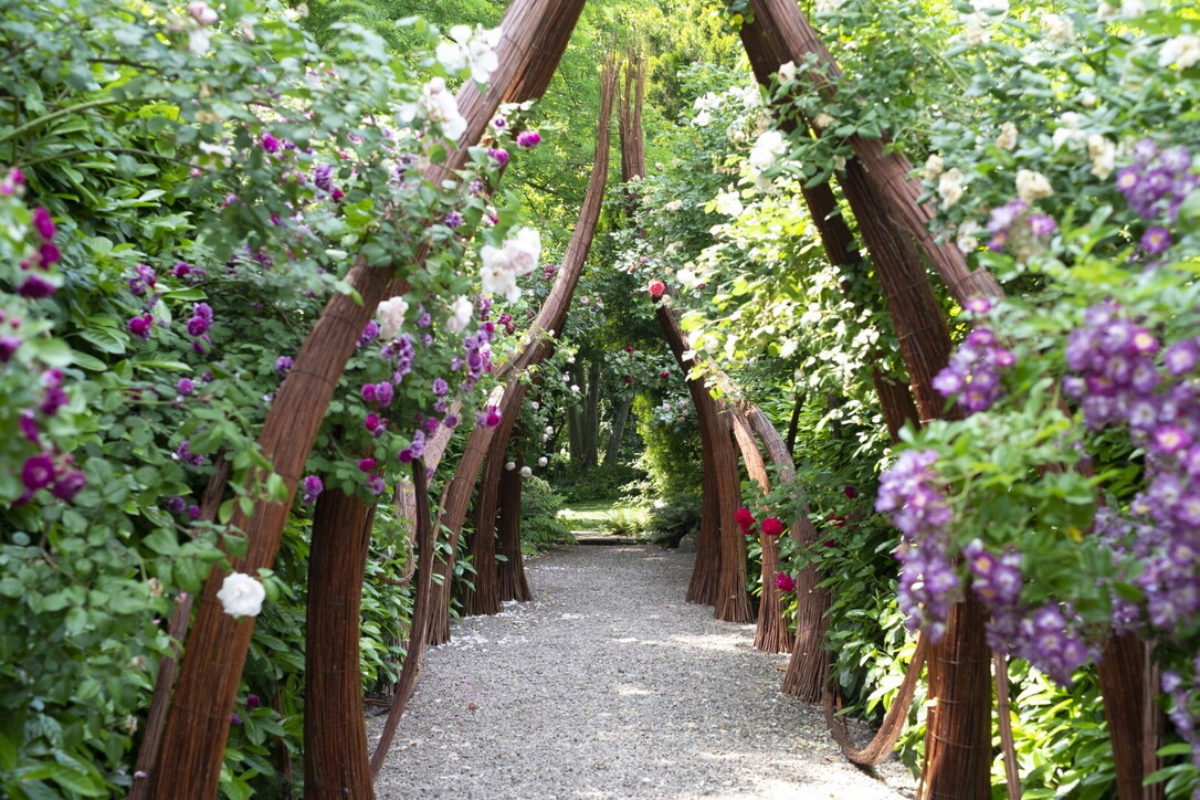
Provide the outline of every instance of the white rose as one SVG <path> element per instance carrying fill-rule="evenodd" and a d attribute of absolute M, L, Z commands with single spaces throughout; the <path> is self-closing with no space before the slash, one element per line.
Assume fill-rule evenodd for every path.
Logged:
<path fill-rule="evenodd" d="M 380 303 L 376 311 L 376 319 L 380 327 L 380 334 L 383 339 L 388 340 L 396 338 L 403 326 L 406 314 L 409 306 L 402 296 L 396 296 Z"/>
<path fill-rule="evenodd" d="M 515 461 L 509 461 L 505 463 L 504 467 L 506 471 L 513 471 L 516 467 Z"/>
<path fill-rule="evenodd" d="M 692 125 L 699 127 L 705 127 L 712 123 L 712 117 L 708 110 L 701 110 L 692 121 Z"/>
<path fill-rule="evenodd" d="M 789 61 L 779 67 L 778 76 L 780 82 L 786 82 L 795 81 L 797 74 L 797 67 L 793 61 Z"/>
<path fill-rule="evenodd" d="M 775 162 L 776 158 L 787 150 L 787 143 L 781 131 L 771 129 L 764 132 L 759 136 L 752 148 L 748 159 L 751 166 L 761 170 L 767 169 Z"/>
<path fill-rule="evenodd" d="M 948 209 L 960 201 L 965 192 L 965 186 L 964 175 L 960 169 L 956 167 L 945 172 L 940 176 L 938 184 L 938 193 L 942 200 L 942 210 Z"/>
<path fill-rule="evenodd" d="M 544 456 L 538 458 L 537 462 L 540 467 L 546 467 L 548 464 L 548 458 Z"/>
<path fill-rule="evenodd" d="M 446 87 L 444 79 L 436 76 L 425 85 L 420 103 L 430 120 L 440 123 L 444 137 L 455 143 L 462 135 L 466 128 L 466 121 L 459 112 L 455 97 Z"/>
<path fill-rule="evenodd" d="M 217 597 L 226 613 L 234 617 L 247 616 L 255 616 L 260 613 L 265 596 L 265 589 L 259 580 L 244 573 L 235 572 L 226 576 Z"/>
<path fill-rule="evenodd" d="M 730 217 L 738 217 L 743 213 L 744 208 L 736 191 L 719 193 L 716 198 L 715 205 L 717 212 Z"/>
<path fill-rule="evenodd" d="M 823 130 L 833 125 L 835 121 L 834 117 L 827 113 L 822 111 L 817 114 L 812 120 L 814 127 L 820 130 Z"/>
<path fill-rule="evenodd" d="M 1052 13 L 1042 13 L 1042 23 L 1047 27 L 1047 37 L 1051 42 L 1064 43 L 1071 41 L 1075 36 L 1075 29 L 1071 19 Z"/>
<path fill-rule="evenodd" d="M 1172 38 L 1166 41 L 1161 48 L 1158 62 L 1160 67 L 1175 67 L 1186 70 L 1200 61 L 1200 36 L 1184 34 Z"/>
<path fill-rule="evenodd" d="M 836 12 L 846 0 L 817 0 L 815 10 L 817 14 L 828 14 Z"/>
<path fill-rule="evenodd" d="M 1015 182 L 1018 198 L 1027 203 L 1031 203 L 1040 198 L 1051 196 L 1054 192 L 1049 180 L 1042 174 L 1031 170 L 1020 169 L 1017 174 Z"/>
<path fill-rule="evenodd" d="M 575 393 L 579 393 L 580 392 L 580 388 L 577 384 L 572 384 L 570 387 L 571 392 Z"/>
<path fill-rule="evenodd" d="M 504 249 L 510 268 L 519 276 L 529 275 L 539 263 L 541 250 L 540 235 L 536 229 L 528 227 L 522 227 L 511 237 L 504 242 Z"/>
<path fill-rule="evenodd" d="M 928 157 L 923 170 L 922 176 L 925 181 L 931 182 L 941 174 L 944 170 L 944 160 L 938 154 L 933 154 Z"/>
<path fill-rule="evenodd" d="M 218 21 L 218 13 L 205 2 L 190 2 L 187 6 L 187 10 L 190 16 L 200 25 L 206 26 L 214 24 Z"/>
<path fill-rule="evenodd" d="M 452 333 L 460 333 L 465 330 L 472 317 L 474 309 L 472 302 L 465 295 L 460 295 L 455 299 L 451 305 L 451 316 L 445 324 L 446 329 Z"/>
<path fill-rule="evenodd" d="M 553 435 L 554 431 L 553 427 L 548 425 L 544 429 L 544 433 L 547 437 Z"/>
<path fill-rule="evenodd" d="M 1140 0 L 1124 0 L 1121 4 L 1120 11 L 1121 16 L 1127 19 L 1131 19 L 1143 16 L 1146 12 L 1146 4 Z"/>
<path fill-rule="evenodd" d="M 995 142 L 998 147 L 1005 150 L 1012 150 L 1016 146 L 1018 138 L 1018 130 L 1014 123 L 1010 122 L 1004 122 L 1001 126 L 1001 131 Z"/>
<path fill-rule="evenodd" d="M 967 220 L 960 225 L 957 232 L 956 243 L 957 248 L 964 254 L 969 254 L 977 250 L 979 246 L 979 242 L 978 238 L 975 234 L 982 228 L 975 220 Z"/>
<path fill-rule="evenodd" d="M 1115 168 L 1116 145 L 1100 134 L 1094 134 L 1087 139 L 1088 151 L 1092 161 L 1091 173 L 1101 179 L 1106 179 L 1111 175 Z"/>
<path fill-rule="evenodd" d="M 531 477 L 533 473 L 532 468 L 528 466 L 521 466 L 520 473 L 522 477 Z"/>

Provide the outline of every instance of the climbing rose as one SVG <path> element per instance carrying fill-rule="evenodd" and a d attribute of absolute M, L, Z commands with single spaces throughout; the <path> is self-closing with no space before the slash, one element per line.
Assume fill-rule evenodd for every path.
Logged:
<path fill-rule="evenodd" d="M 303 478 L 302 487 L 304 492 L 303 501 L 306 505 L 314 503 L 323 490 L 323 483 L 319 476 L 313 475 Z"/>
<path fill-rule="evenodd" d="M 401 296 L 396 296 L 380 303 L 376 311 L 376 318 L 379 324 L 379 332 L 382 337 L 389 340 L 396 338 L 402 327 L 409 305 Z"/>
<path fill-rule="evenodd" d="M 224 612 L 234 617 L 247 616 L 257 616 L 261 611 L 263 602 L 265 598 L 265 589 L 259 580 L 245 573 L 235 572 L 226 576 L 217 597 L 221 602 Z"/>
<path fill-rule="evenodd" d="M 294 360 L 288 356 L 281 356 L 276 359 L 274 366 L 276 373 L 282 377 L 286 375 L 291 370 L 294 365 Z"/>
<path fill-rule="evenodd" d="M 795 582 L 791 575 L 787 573 L 781 572 L 776 574 L 775 583 L 776 587 L 783 592 L 793 592 L 795 589 Z"/>
<path fill-rule="evenodd" d="M 469 323 L 474 311 L 473 305 L 468 297 L 459 294 L 451 304 L 451 316 L 444 325 L 450 333 L 460 333 L 464 331 Z"/>
<path fill-rule="evenodd" d="M 86 484 L 86 476 L 80 470 L 70 470 L 56 479 L 51 489 L 54 496 L 65 501 L 70 501 Z"/>
<path fill-rule="evenodd" d="M 520 470 L 521 477 L 532 477 L 532 468 L 528 466 L 522 466 Z"/>
<path fill-rule="evenodd" d="M 49 240 L 54 237 L 56 230 L 52 217 L 46 208 L 39 206 L 33 211 L 32 221 L 33 225 L 43 239 Z"/>
<path fill-rule="evenodd" d="M 762 531 L 764 535 L 771 536 L 777 536 L 783 533 L 786 527 L 779 518 L 769 517 L 762 521 Z"/>
<path fill-rule="evenodd" d="M 28 276 L 18 288 L 17 293 L 21 296 L 30 299 L 42 299 L 50 296 L 55 292 L 57 287 L 52 283 L 38 275 L 34 274 Z"/>
<path fill-rule="evenodd" d="M 744 532 L 746 530 L 755 524 L 755 521 L 752 513 L 746 507 L 741 507 L 735 513 L 735 519 Z"/>
<path fill-rule="evenodd" d="M 537 131 L 531 130 L 526 130 L 518 134 L 516 138 L 517 145 L 524 148 L 532 148 L 537 146 L 541 140 L 541 136 Z"/>
<path fill-rule="evenodd" d="M 176 383 L 176 388 L 179 394 L 184 397 L 189 396 L 195 392 L 195 385 L 194 381 L 188 378 L 182 378 Z"/>
<path fill-rule="evenodd" d="M 357 466 L 360 471 L 369 473 L 375 469 L 377 465 L 376 459 L 368 457 L 359 460 Z"/>
<path fill-rule="evenodd" d="M 153 323 L 153 317 L 148 314 L 132 318 L 127 322 L 127 327 L 130 333 L 143 340 L 149 340 L 150 334 Z"/>
<path fill-rule="evenodd" d="M 46 454 L 39 454 L 28 458 L 25 462 L 22 469 L 22 479 L 28 491 L 32 492 L 47 486 L 54 477 L 54 464 L 50 456 Z"/>
<path fill-rule="evenodd" d="M 648 291 L 652 298 L 657 299 L 663 296 L 666 289 L 666 285 L 661 279 L 652 279 L 648 285 Z"/>
<path fill-rule="evenodd" d="M 749 162 L 751 166 L 761 171 L 769 168 L 774 164 L 776 159 L 787 150 L 787 142 L 780 131 L 772 129 L 761 134 L 755 142 L 748 157 Z"/>

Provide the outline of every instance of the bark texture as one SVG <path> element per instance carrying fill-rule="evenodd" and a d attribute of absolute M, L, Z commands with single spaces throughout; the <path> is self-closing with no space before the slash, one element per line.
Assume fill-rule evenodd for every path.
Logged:
<path fill-rule="evenodd" d="M 361 682 L 359 675 L 361 586 L 364 576 L 374 516 L 374 506 L 367 506 L 362 499 L 335 488 L 320 493 L 314 510 L 308 580 L 305 663 L 304 756 L 304 787 L 307 800 L 374 797 L 368 754 Z"/>
<path fill-rule="evenodd" d="M 1131 633 L 1109 639 L 1097 668 L 1101 682 L 1105 714 L 1112 744 L 1119 800 L 1160 800 L 1163 796 L 1164 783 L 1160 782 L 1152 786 L 1142 786 L 1144 778 L 1162 766 L 1156 752 L 1162 744 L 1163 718 L 1155 702 L 1159 680 L 1152 658 L 1152 646 Z"/>
<path fill-rule="evenodd" d="M 516 600 L 521 602 L 533 600 L 524 569 L 521 541 L 522 492 L 523 482 L 520 470 L 523 466 L 523 461 L 519 456 L 516 460 L 516 469 L 504 472 L 500 480 L 499 493 L 498 550 L 504 559 L 497 566 L 500 601 Z"/>
<path fill-rule="evenodd" d="M 755 647 L 768 653 L 791 652 L 793 643 L 787 621 L 783 614 L 780 591 L 775 583 L 779 565 L 779 546 L 778 537 L 765 535 L 760 528 L 761 562 L 761 592 L 756 624 Z M 765 493 L 771 490 L 770 480 L 753 431 L 744 413 L 733 409 L 731 416 L 734 435 L 742 456 L 742 461 L 748 475 Z"/>
<path fill-rule="evenodd" d="M 714 604 L 716 617 L 725 621 L 748 622 L 752 617 L 748 594 L 745 589 L 747 566 L 744 536 L 737 527 L 735 516 L 740 500 L 737 454 L 731 435 L 730 416 L 711 394 L 702 378 L 687 379 L 688 389 L 698 417 L 701 437 L 703 470 L 705 475 L 701 528 L 692 580 L 687 599 L 693 603 L 693 585 L 697 598 L 704 589 L 708 595 L 704 601 Z M 669 346 L 684 373 L 690 372 L 693 362 L 684 356 L 688 348 L 686 338 L 668 303 L 658 304 L 656 316 Z M 709 525 L 707 541 L 705 525 Z"/>

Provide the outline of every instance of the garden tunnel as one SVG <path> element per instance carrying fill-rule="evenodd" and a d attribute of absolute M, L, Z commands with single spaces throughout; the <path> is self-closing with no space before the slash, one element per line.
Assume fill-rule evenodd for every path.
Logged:
<path fill-rule="evenodd" d="M 359 626 L 373 522 L 380 508 L 338 487 L 311 493 L 304 474 L 350 360 L 381 305 L 426 285 L 416 272 L 399 270 L 391 255 L 357 255 L 340 291 L 330 295 L 271 401 L 257 436 L 259 480 L 273 476 L 275 493 L 260 497 L 233 484 L 229 459 L 212 476 L 194 518 L 211 523 L 233 496 L 230 524 L 244 535 L 246 550 L 209 574 L 196 604 L 182 595 L 169 621 L 169 634 L 183 643 L 178 658 L 163 658 L 143 731 L 130 798 L 216 797 L 255 616 L 234 617 L 221 597 L 230 574 L 253 575 L 273 567 L 298 493 L 315 496 L 306 586 L 303 760 L 306 797 L 369 797 L 417 680 L 425 648 L 451 639 L 451 593 L 458 552 L 468 552 L 476 577 L 460 598 L 465 615 L 496 614 L 504 600 L 531 600 L 520 551 L 521 462 L 509 462 L 521 406 L 536 394 L 541 366 L 555 354 L 607 201 L 628 206 L 622 223 L 638 238 L 639 182 L 648 176 L 643 118 L 646 57 L 635 47 L 610 53 L 601 68 L 595 153 L 572 236 L 546 295 L 512 356 L 490 376 L 495 384 L 450 472 L 441 469 L 455 430 L 435 423 L 408 458 L 412 474 L 396 484 L 392 512 L 408 525 L 414 607 L 381 741 L 368 748 L 359 665 Z M 747 391 L 713 361 L 698 355 L 675 307 L 685 288 L 655 278 L 638 300 L 654 318 L 684 380 L 699 427 L 703 481 L 699 534 L 687 602 L 711 606 L 720 621 L 756 624 L 754 645 L 767 653 L 791 653 L 782 691 L 825 708 L 829 729 L 850 761 L 868 767 L 890 756 L 924 678 L 927 714 L 920 799 L 992 797 L 991 772 L 996 750 L 1003 756 L 1009 797 L 1021 796 L 1009 714 L 1007 661 L 988 650 L 986 606 L 969 591 L 949 607 L 936 637 L 921 636 L 876 739 L 863 748 L 852 741 L 837 710 L 825 644 L 830 603 L 827 577 L 811 562 L 796 574 L 793 619 L 777 584 L 780 530 L 759 529 L 761 595 L 755 611 L 747 586 L 747 525 L 741 522 L 742 474 L 764 494 L 781 490 L 803 498 L 807 477 L 793 460 L 793 448 Z M 848 154 L 819 167 L 800 192 L 827 262 L 873 286 L 883 303 L 871 308 L 847 282 L 839 288 L 854 312 L 886 315 L 905 371 L 887 369 L 883 341 L 871 378 L 877 408 L 890 437 L 963 418 L 962 410 L 947 405 L 937 382 L 952 357 L 952 327 L 942 295 L 965 310 L 1001 301 L 1005 290 L 984 265 L 930 231 L 936 214 L 909 160 L 882 135 L 853 129 L 843 135 Z M 489 83 L 467 81 L 455 100 L 464 127 L 455 147 L 424 165 L 423 182 L 449 186 L 474 165 L 503 104 L 527 104 L 544 96 L 585 6 L 584 0 L 511 0 L 504 13 Z M 756 79 L 770 96 L 787 135 L 819 140 L 828 126 L 799 101 L 800 95 L 837 102 L 841 71 L 795 0 L 745 0 L 737 5 L 739 36 Z M 1144 779 L 1161 767 L 1162 722 L 1154 704 L 1153 643 L 1131 631 L 1107 636 L 1098 673 L 1120 800 L 1164 796 Z M 802 547 L 817 547 L 823 537 L 804 504 L 785 530 Z M 616 112 L 623 194 L 609 192 L 611 118 Z M 461 397 L 442 400 L 442 418 L 473 417 Z M 435 244 L 425 239 L 410 259 L 419 270 L 437 256 Z M 1087 466 L 1040 464 L 1040 476 L 1087 472 Z M 489 184 L 472 193 L 486 197 L 498 190 L 507 155 Z M 992 742 L 993 684 L 999 709 L 999 746 Z M 440 503 L 430 502 L 431 478 L 446 477 Z M 384 223 L 404 219 L 405 209 L 387 206 Z M 375 464 L 370 444 L 351 455 Z"/>

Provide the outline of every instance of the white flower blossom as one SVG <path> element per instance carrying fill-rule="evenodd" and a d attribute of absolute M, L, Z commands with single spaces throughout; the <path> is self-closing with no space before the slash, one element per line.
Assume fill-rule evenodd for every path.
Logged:
<path fill-rule="evenodd" d="M 677 198 L 664 204 L 663 209 L 665 211 L 672 212 L 679 211 L 683 206 L 683 201 Z"/>
<path fill-rule="evenodd" d="M 819 130 L 823 130 L 833 125 L 835 121 L 834 117 L 823 111 L 816 114 L 812 121 L 814 126 Z"/>
<path fill-rule="evenodd" d="M 744 211 L 744 207 L 736 191 L 723 192 L 718 194 L 715 201 L 715 205 L 717 212 L 730 217 L 739 217 Z"/>
<path fill-rule="evenodd" d="M 979 223 L 974 220 L 966 220 L 959 226 L 956 237 L 956 247 L 964 254 L 969 254 L 975 251 L 979 248 L 979 240 L 976 235 L 981 229 Z"/>
<path fill-rule="evenodd" d="M 380 336 L 385 340 L 390 340 L 396 338 L 403 326 L 409 305 L 401 296 L 395 296 L 381 302 L 377 308 L 375 316 L 380 328 Z"/>
<path fill-rule="evenodd" d="M 485 263 L 481 271 L 481 280 L 483 292 L 490 295 L 503 296 L 510 302 L 514 302 L 519 298 L 521 293 L 516 281 L 516 274 L 502 264 L 489 264 Z"/>
<path fill-rule="evenodd" d="M 579 393 L 580 391 L 580 387 L 576 384 L 572 384 L 570 387 L 570 391 L 574 393 Z"/>
<path fill-rule="evenodd" d="M 197 56 L 201 56 L 207 54 L 211 47 L 209 31 L 199 29 L 195 29 L 189 32 L 188 45 L 190 51 Z"/>
<path fill-rule="evenodd" d="M 1161 48 L 1158 62 L 1160 67 L 1175 67 L 1179 69 L 1187 69 L 1200 62 L 1200 37 L 1189 34 L 1184 34 L 1172 38 L 1166 41 Z"/>
<path fill-rule="evenodd" d="M 226 576 L 216 596 L 222 605 L 224 612 L 234 617 L 249 616 L 257 616 L 260 612 L 266 595 L 265 589 L 259 580 L 245 573 L 235 572 Z"/>
<path fill-rule="evenodd" d="M 436 58 L 449 73 L 456 74 L 469 67 L 473 79 L 479 83 L 487 83 L 492 73 L 498 66 L 498 57 L 494 48 L 500 43 L 502 32 L 499 28 L 487 30 L 478 26 L 474 31 L 468 25 L 454 25 L 449 32 L 451 41 L 442 41 L 435 50 Z"/>
<path fill-rule="evenodd" d="M 541 457 L 539 457 L 537 462 L 540 467 L 546 467 L 548 463 L 548 459 L 545 455 Z"/>
<path fill-rule="evenodd" d="M 691 124 L 697 127 L 707 127 L 712 121 L 712 116 L 708 110 L 701 110 L 692 121 Z"/>
<path fill-rule="evenodd" d="M 520 472 L 521 477 L 531 477 L 533 473 L 532 468 L 526 465 L 521 467 Z"/>
<path fill-rule="evenodd" d="M 1041 198 L 1053 195 L 1053 189 L 1048 179 L 1042 174 L 1032 170 L 1020 169 L 1017 173 L 1015 182 L 1018 198 L 1027 203 L 1031 203 Z"/>
<path fill-rule="evenodd" d="M 1075 31 L 1073 21 L 1066 17 L 1045 11 L 1042 15 L 1042 23 L 1047 29 L 1047 39 L 1054 43 L 1064 43 L 1069 42 L 1075 38 Z"/>
<path fill-rule="evenodd" d="M 1002 123 L 1000 133 L 995 142 L 998 147 L 1005 150 L 1013 150 L 1017 144 L 1019 131 L 1014 123 L 1005 121 L 1007 122 Z"/>
<path fill-rule="evenodd" d="M 451 305 L 451 315 L 445 324 L 447 331 L 458 334 L 465 330 L 472 317 L 474 310 L 473 304 L 469 298 L 463 295 L 458 295 Z"/>
<path fill-rule="evenodd" d="M 188 3 L 187 8 L 188 13 L 199 25 L 208 26 L 215 24 L 219 18 L 217 12 L 205 2 L 199 1 Z"/>
<path fill-rule="evenodd" d="M 828 14 L 835 13 L 846 0 L 817 0 L 814 11 L 818 14 Z"/>
<path fill-rule="evenodd" d="M 780 131 L 772 129 L 764 132 L 759 136 L 752 148 L 748 160 L 751 166 L 761 171 L 767 169 L 774 164 L 776 158 L 787 150 L 787 142 L 783 135 Z"/>
<path fill-rule="evenodd" d="M 932 154 L 928 158 L 924 166 L 922 173 L 922 178 L 927 182 L 933 182 L 944 170 L 944 161 L 942 157 L 936 154 Z"/>
<path fill-rule="evenodd" d="M 440 124 L 444 136 L 452 142 L 457 142 L 466 130 L 467 123 L 460 113 L 454 95 L 448 89 L 443 78 L 435 77 L 425 85 L 419 103 L 429 119 Z"/>
<path fill-rule="evenodd" d="M 793 61 L 789 61 L 779 67 L 778 72 L 778 78 L 780 82 L 790 82 L 795 80 L 797 75 L 797 67 Z"/>
<path fill-rule="evenodd" d="M 505 463 L 504 468 L 507 471 L 512 471 L 516 469 L 516 465 L 514 461 L 509 461 Z"/>
<path fill-rule="evenodd" d="M 948 209 L 960 201 L 965 192 L 965 176 L 959 168 L 955 167 L 943 173 L 939 178 L 937 191 L 942 200 L 942 210 Z"/>
<path fill-rule="evenodd" d="M 1116 147 L 1114 143 L 1100 134 L 1094 134 L 1087 139 L 1088 152 L 1092 162 L 1091 173 L 1102 180 L 1107 178 L 1111 175 L 1115 168 Z"/>
<path fill-rule="evenodd" d="M 1061 115 L 1057 121 L 1058 125 L 1052 135 L 1052 149 L 1057 150 L 1065 146 L 1072 146 L 1086 142 L 1087 135 L 1080 127 L 1083 122 L 1082 117 L 1074 112 L 1068 112 Z"/>

